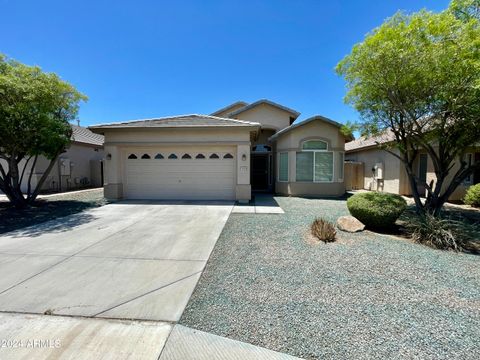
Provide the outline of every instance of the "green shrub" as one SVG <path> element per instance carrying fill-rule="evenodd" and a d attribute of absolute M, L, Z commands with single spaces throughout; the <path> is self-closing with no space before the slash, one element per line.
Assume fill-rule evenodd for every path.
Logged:
<path fill-rule="evenodd" d="M 414 241 L 418 242 L 431 247 L 441 249 L 449 249 L 459 251 L 465 248 L 471 241 L 470 236 L 472 232 L 471 225 L 456 220 L 432 217 L 434 216 L 427 214 L 428 215 L 413 217 L 406 225 L 407 229 Z"/>
<path fill-rule="evenodd" d="M 319 218 L 318 218 L 312 223 L 311 228 L 311 230 L 312 234 L 320 240 L 326 242 L 324 243 L 336 241 L 335 240 L 336 236 L 336 232 L 335 228 L 333 224 L 323 219 Z"/>
<path fill-rule="evenodd" d="M 405 209 L 407 205 L 406 201 L 400 195 L 376 192 L 369 192 L 367 193 L 359 193 L 354 195 L 347 200 L 347 206 L 350 213 L 368 228 L 373 229 L 385 229 L 392 226 Z"/>
<path fill-rule="evenodd" d="M 464 198 L 464 203 L 470 205 L 474 207 L 480 207 L 480 182 L 479 184 L 473 185 L 469 187 Z"/>

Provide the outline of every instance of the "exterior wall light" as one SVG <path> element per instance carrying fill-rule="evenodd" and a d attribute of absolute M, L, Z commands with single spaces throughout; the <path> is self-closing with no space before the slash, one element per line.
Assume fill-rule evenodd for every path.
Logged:
<path fill-rule="evenodd" d="M 248 156 L 244 153 L 243 155 L 242 153 L 242 161 L 246 161 L 247 157 Z"/>
<path fill-rule="evenodd" d="M 106 156 L 107 161 L 108 160 L 111 160 L 112 158 L 112 156 L 109 152 Z"/>

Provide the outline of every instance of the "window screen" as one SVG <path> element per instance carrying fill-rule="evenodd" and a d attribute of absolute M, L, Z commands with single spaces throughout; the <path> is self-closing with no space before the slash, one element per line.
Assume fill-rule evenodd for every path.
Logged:
<path fill-rule="evenodd" d="M 313 166 L 314 152 L 298 152 L 296 155 L 296 181 L 313 181 Z"/>
<path fill-rule="evenodd" d="M 288 180 L 288 153 L 280 153 L 279 164 L 279 181 L 282 181 L 287 182 Z"/>
<path fill-rule="evenodd" d="M 319 140 L 311 140 L 304 142 L 302 148 L 305 150 L 327 150 L 327 143 L 323 141 Z"/>
<path fill-rule="evenodd" d="M 333 181 L 333 153 L 329 152 L 315 152 L 315 174 L 314 178 L 316 182 L 329 182 Z"/>

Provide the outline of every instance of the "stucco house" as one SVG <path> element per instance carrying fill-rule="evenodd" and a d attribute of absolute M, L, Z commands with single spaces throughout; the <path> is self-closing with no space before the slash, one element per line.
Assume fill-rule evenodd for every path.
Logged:
<path fill-rule="evenodd" d="M 103 167 L 102 160 L 104 157 L 103 148 L 104 136 L 92 132 L 86 128 L 72 124 L 72 141 L 68 149 L 59 156 L 44 183 L 41 190 L 45 192 L 58 192 L 90 187 L 99 187 L 103 185 Z M 28 181 L 31 172 L 31 185 L 33 190 L 50 163 L 48 159 L 43 156 L 39 156 L 34 168 L 31 168 L 33 160 L 28 163 L 21 185 L 21 190 L 26 193 L 28 188 Z M 26 164 L 24 159 L 19 164 L 19 171 L 21 172 Z"/>
<path fill-rule="evenodd" d="M 345 144 L 346 162 L 355 162 L 364 169 L 357 174 L 362 174 L 359 183 L 363 185 L 363 189 L 380 191 L 409 196 L 412 194 L 404 166 L 402 162 L 396 157 L 389 153 L 379 148 L 379 145 L 396 141 L 392 132 L 373 137 L 363 137 Z M 432 161 L 426 152 L 419 154 L 414 164 L 414 168 L 418 177 L 428 183 L 432 181 L 436 181 L 436 177 Z M 457 201 L 463 198 L 468 187 L 472 185 L 480 182 L 480 170 L 478 170 L 462 183 L 448 199 L 452 201 Z M 480 144 L 466 150 L 465 160 L 471 164 L 480 160 Z M 420 185 L 418 187 L 420 194 L 426 196 L 426 190 L 424 186 Z M 459 164 L 456 164 L 449 173 L 452 174 L 459 168 Z M 397 154 L 399 150 L 394 150 Z M 448 178 L 446 183 L 449 183 Z"/>
<path fill-rule="evenodd" d="M 287 195 L 334 196 L 344 195 L 343 165 L 345 137 L 340 132 L 341 124 L 321 116 L 317 116 L 298 122 L 299 112 L 282 105 L 263 99 L 250 104 L 243 102 L 236 102 L 209 115 L 185 115 L 96 125 L 90 127 L 91 131 L 105 135 L 105 196 L 110 199 L 196 199 L 211 200 L 224 199 L 246 201 L 251 199 L 252 191 L 275 192 Z"/>

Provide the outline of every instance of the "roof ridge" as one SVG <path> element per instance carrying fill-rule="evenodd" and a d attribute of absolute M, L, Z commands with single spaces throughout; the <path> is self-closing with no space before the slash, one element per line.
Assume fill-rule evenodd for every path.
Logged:
<path fill-rule="evenodd" d="M 343 126 L 341 123 L 335 121 L 324 116 L 316 114 L 308 118 L 294 123 L 282 129 L 270 137 L 269 139 L 274 139 L 283 134 L 291 130 L 309 123 L 315 120 L 320 120 L 337 127 L 340 128 Z"/>
<path fill-rule="evenodd" d="M 209 115 L 216 116 L 214 115 L 225 111 L 232 107 L 233 107 L 237 105 L 247 106 L 248 104 L 247 102 L 240 100 L 235 102 L 234 102 L 228 105 L 213 112 Z"/>
<path fill-rule="evenodd" d="M 219 126 L 223 125 L 224 126 L 231 124 L 255 126 L 259 126 L 260 124 L 256 122 L 214 116 L 201 114 L 186 114 L 182 115 L 178 115 L 155 118 L 141 119 L 125 121 L 91 125 L 89 129 L 112 127 L 118 126 L 119 127 L 123 126 L 127 127 L 129 126 L 134 127 L 136 123 L 145 125 L 143 126 L 149 127 L 149 123 L 160 125 L 163 121 L 167 126 L 169 122 L 177 120 L 188 122 L 189 121 L 192 123 L 187 126 L 206 126 L 204 127 L 212 126 L 216 126 L 218 125 L 212 122 L 218 122 Z M 199 123 L 203 120 L 206 121 L 210 120 L 210 124 L 195 124 L 198 118 Z M 181 124 L 176 126 L 186 126 L 188 125 Z"/>
<path fill-rule="evenodd" d="M 300 114 L 301 113 L 297 111 L 285 106 L 275 102 L 268 99 L 263 98 L 247 105 L 241 108 L 231 112 L 226 115 L 229 116 L 233 116 L 237 115 L 258 105 L 262 103 L 265 103 L 271 106 L 276 107 L 283 110 L 296 116 L 296 119 Z"/>

